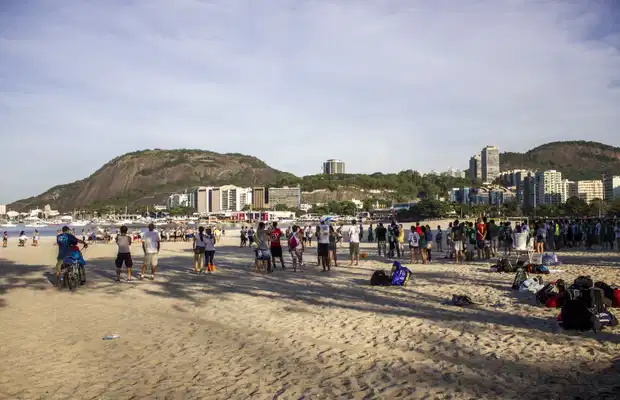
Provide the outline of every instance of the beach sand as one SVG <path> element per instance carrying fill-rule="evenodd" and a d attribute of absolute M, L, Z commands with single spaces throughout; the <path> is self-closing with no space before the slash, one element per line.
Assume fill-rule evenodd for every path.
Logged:
<path fill-rule="evenodd" d="M 44 240 L 40 247 L 0 249 L 0 398 L 15 399 L 364 399 L 519 399 L 620 398 L 619 370 L 620 328 L 608 329 L 597 334 L 566 332 L 556 325 L 557 311 L 536 306 L 533 295 L 511 291 L 512 274 L 489 273 L 489 263 L 455 266 L 441 259 L 430 265 L 413 265 L 413 282 L 407 287 L 371 287 L 368 283 L 373 270 L 391 268 L 385 261 L 374 256 L 373 245 L 361 244 L 372 255 L 358 267 L 340 266 L 325 274 L 316 267 L 316 246 L 306 250 L 306 272 L 278 271 L 269 275 L 251 273 L 253 250 L 237 248 L 238 237 L 227 236 L 217 248 L 215 274 L 199 277 L 188 272 L 193 268 L 191 243 L 163 243 L 157 280 L 115 284 L 113 261 L 117 246 L 98 244 L 86 249 L 88 284 L 73 293 L 50 285 L 56 250 L 51 240 Z M 584 273 L 613 285 L 620 284 L 618 253 L 559 253 L 563 271 L 544 278 L 571 280 Z M 482 305 L 463 308 L 442 304 L 454 294 L 467 294 Z M 104 341 L 102 336 L 118 333 L 121 339 Z M 339 253 L 343 261 L 349 255 L 346 243 Z M 134 259 L 139 266 L 141 257 L 136 247 Z M 290 255 L 284 254 L 290 268 Z"/>

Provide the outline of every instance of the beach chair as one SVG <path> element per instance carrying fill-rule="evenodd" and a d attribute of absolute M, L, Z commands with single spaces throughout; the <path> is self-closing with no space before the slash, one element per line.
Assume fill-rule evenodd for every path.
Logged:
<path fill-rule="evenodd" d="M 533 240 L 528 240 L 528 233 L 515 233 L 515 251 L 517 255 L 515 262 L 516 263 L 518 262 L 520 257 L 526 255 L 529 263 L 532 263 L 532 257 L 534 253 Z"/>

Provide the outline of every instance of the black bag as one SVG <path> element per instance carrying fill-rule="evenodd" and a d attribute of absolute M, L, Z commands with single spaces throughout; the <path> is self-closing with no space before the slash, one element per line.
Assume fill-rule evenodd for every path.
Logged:
<path fill-rule="evenodd" d="M 373 274 L 371 278 L 370 283 L 372 286 L 390 286 L 391 284 L 391 279 L 389 275 L 387 274 L 385 270 L 376 270 Z"/>
<path fill-rule="evenodd" d="M 580 290 L 573 287 L 574 285 L 566 291 L 566 300 L 561 312 L 561 325 L 565 330 L 595 331 L 599 330 L 604 326 L 609 326 L 617 322 L 616 318 L 606 308 L 604 301 L 604 295 L 601 289 L 592 287 L 592 288 Z"/>
<path fill-rule="evenodd" d="M 573 283 L 574 288 L 583 290 L 592 288 L 594 285 L 593 281 L 590 276 L 580 276 L 575 279 L 574 284 Z"/>
<path fill-rule="evenodd" d="M 605 297 L 607 299 L 611 302 L 613 302 L 614 298 L 614 289 L 610 286 L 604 282 L 600 281 L 594 284 L 595 287 L 602 289 Z M 606 300 L 605 304 L 610 308 L 611 304 L 606 304 L 608 303 Z"/>
<path fill-rule="evenodd" d="M 537 301 L 544 305 L 546 304 L 548 300 L 552 297 L 556 297 L 556 296 L 564 291 L 564 281 L 558 280 L 559 281 L 552 282 L 547 284 L 541 289 L 536 293 L 536 297 Z M 562 287 L 562 289 L 559 288 Z"/>
<path fill-rule="evenodd" d="M 512 285 L 512 289 L 518 290 L 523 282 L 529 278 L 528 274 L 525 269 L 521 268 L 516 269 L 516 274 Z"/>
<path fill-rule="evenodd" d="M 508 258 L 503 258 L 499 260 L 497 264 L 497 268 L 498 272 L 502 272 L 513 273 L 517 270 L 513 266 Z"/>

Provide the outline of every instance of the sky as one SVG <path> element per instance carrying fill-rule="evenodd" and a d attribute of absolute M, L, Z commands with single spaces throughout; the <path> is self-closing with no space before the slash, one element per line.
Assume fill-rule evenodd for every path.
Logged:
<path fill-rule="evenodd" d="M 0 204 L 41 193 L 53 186 L 86 177 L 112 158 L 131 151 L 150 148 L 190 148 L 251 154 L 279 169 L 301 175 L 318 173 L 325 159 L 338 158 L 346 162 L 347 173 L 445 170 L 449 167 L 466 168 L 469 157 L 487 145 L 496 145 L 503 151 L 524 151 L 544 143 L 559 140 L 593 140 L 620 147 L 620 2 L 613 0 L 492 0 L 367 0 L 363 1 L 283 0 L 91 0 L 2 0 L 0 4 Z"/>

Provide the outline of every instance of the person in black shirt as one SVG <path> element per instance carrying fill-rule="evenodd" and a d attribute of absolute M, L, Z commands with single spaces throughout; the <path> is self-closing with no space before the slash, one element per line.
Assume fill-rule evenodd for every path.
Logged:
<path fill-rule="evenodd" d="M 386 251 L 386 242 L 387 230 L 383 225 L 383 223 L 379 223 L 379 224 L 376 229 L 376 233 L 378 245 L 378 254 L 380 257 L 383 253 L 383 256 L 387 256 Z"/>

